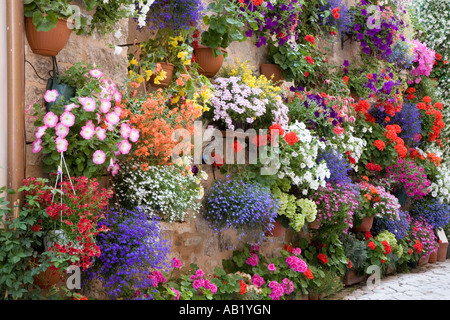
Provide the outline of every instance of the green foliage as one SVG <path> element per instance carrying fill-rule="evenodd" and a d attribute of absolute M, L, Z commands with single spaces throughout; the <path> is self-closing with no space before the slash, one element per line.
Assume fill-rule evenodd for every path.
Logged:
<path fill-rule="evenodd" d="M 11 217 L 7 202 L 4 197 L 0 197 L 0 221 L 3 221 L 3 228 L 0 228 L 0 299 L 36 299 L 43 298 L 40 291 L 39 287 L 35 285 L 33 277 L 44 271 L 51 266 L 50 259 L 50 254 L 46 252 L 40 253 L 42 245 L 43 231 L 34 231 L 30 228 L 38 223 L 39 216 L 33 214 L 28 210 L 22 209 L 19 216 L 15 219 Z M 32 264 L 32 259 L 38 259 L 42 263 Z M 0 194 L 7 191 L 5 187 L 0 188 Z M 14 193 L 10 189 L 7 193 Z"/>
<path fill-rule="evenodd" d="M 353 234 L 343 234 L 339 236 L 345 248 L 345 254 L 352 264 L 352 267 L 356 269 L 362 269 L 367 258 L 367 247 L 365 242 L 356 238 Z"/>

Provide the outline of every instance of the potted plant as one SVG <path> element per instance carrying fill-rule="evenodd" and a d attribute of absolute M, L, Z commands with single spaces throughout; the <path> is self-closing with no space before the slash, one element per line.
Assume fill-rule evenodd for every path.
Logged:
<path fill-rule="evenodd" d="M 345 250 L 345 253 L 349 261 L 348 269 L 343 277 L 343 281 L 344 285 L 348 286 L 364 281 L 367 277 L 367 275 L 363 274 L 364 264 L 367 258 L 367 248 L 366 244 L 363 240 L 357 239 L 354 234 L 349 233 L 347 234 L 342 234 L 340 237 L 342 240 Z"/>
<path fill-rule="evenodd" d="M 86 11 L 94 13 L 89 18 L 81 14 L 81 9 L 69 0 L 54 1 L 50 0 L 24 0 L 24 9 L 26 32 L 27 38 L 31 48 L 34 53 L 46 56 L 56 56 L 66 45 L 70 37 L 72 30 L 76 29 L 76 34 L 86 34 L 90 35 L 96 32 L 102 35 L 114 31 L 116 25 L 120 19 L 127 18 L 136 18 L 142 28 L 145 24 L 145 15 L 153 1 L 147 0 L 136 3 L 131 0 L 105 1 L 99 0 L 83 0 L 82 2 Z"/>
<path fill-rule="evenodd" d="M 227 54 L 226 50 L 231 43 L 235 41 L 243 41 L 247 40 L 246 29 L 256 30 L 258 27 L 258 21 L 262 21 L 264 18 L 260 11 L 260 6 L 255 5 L 248 0 L 248 4 L 244 4 L 236 0 L 216 0 L 210 3 L 208 9 L 212 14 L 203 16 L 203 21 L 207 28 L 201 35 L 201 42 L 194 46 L 196 60 L 199 65 L 199 72 L 209 77 L 213 77 L 219 71 L 224 59 Z"/>
<path fill-rule="evenodd" d="M 278 205 L 268 188 L 262 186 L 258 183 L 245 181 L 237 179 L 228 179 L 226 180 L 215 180 L 212 186 L 206 194 L 203 204 L 202 216 L 208 223 L 215 232 L 223 232 L 229 229 L 235 229 L 239 237 L 249 236 L 253 237 L 257 240 L 264 239 L 266 231 L 272 228 L 276 218 Z"/>

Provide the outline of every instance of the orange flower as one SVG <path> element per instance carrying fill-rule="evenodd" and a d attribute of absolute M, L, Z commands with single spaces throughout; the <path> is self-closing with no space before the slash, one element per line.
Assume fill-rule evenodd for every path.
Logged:
<path fill-rule="evenodd" d="M 374 143 L 374 145 L 378 150 L 383 151 L 385 147 L 385 143 L 381 140 L 375 140 Z"/>

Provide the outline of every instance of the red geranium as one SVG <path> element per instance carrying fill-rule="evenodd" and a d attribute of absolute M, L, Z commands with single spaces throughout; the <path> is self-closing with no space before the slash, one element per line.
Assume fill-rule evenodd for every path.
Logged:
<path fill-rule="evenodd" d="M 327 264 L 328 260 L 328 258 L 325 254 L 321 253 L 317 255 L 317 257 L 320 262 L 324 264 Z"/>
<path fill-rule="evenodd" d="M 368 244 L 368 247 L 372 249 L 373 251 L 376 247 L 376 246 L 374 242 L 370 241 Z"/>
<path fill-rule="evenodd" d="M 304 272 L 303 273 L 308 279 L 312 280 L 314 277 L 311 270 L 309 268 Z"/>
<path fill-rule="evenodd" d="M 315 44 L 315 39 L 314 37 L 310 35 L 306 35 L 304 39 L 308 42 L 313 43 L 311 44 Z"/>
<path fill-rule="evenodd" d="M 269 127 L 270 133 L 272 135 L 277 131 L 280 136 L 283 136 L 285 132 L 283 128 L 282 129 L 281 125 L 277 124 L 273 124 L 273 125 Z"/>
<path fill-rule="evenodd" d="M 306 56 L 305 59 L 306 61 L 313 65 L 314 63 L 314 61 L 312 57 L 308 56 Z"/>
<path fill-rule="evenodd" d="M 374 145 L 376 147 L 381 151 L 383 151 L 385 147 L 385 143 L 381 140 L 375 140 Z"/>
<path fill-rule="evenodd" d="M 300 140 L 294 131 L 291 132 L 287 133 L 284 137 L 285 140 L 288 144 L 292 146 L 293 145 Z"/>

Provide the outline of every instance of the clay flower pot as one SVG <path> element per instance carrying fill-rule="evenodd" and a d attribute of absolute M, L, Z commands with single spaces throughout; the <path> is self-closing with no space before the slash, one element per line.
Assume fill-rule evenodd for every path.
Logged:
<path fill-rule="evenodd" d="M 274 224 L 273 228 L 270 230 L 266 231 L 265 235 L 269 237 L 280 237 L 284 235 L 286 229 L 283 226 L 281 221 L 277 220 Z"/>
<path fill-rule="evenodd" d="M 38 286 L 42 289 L 48 289 L 53 286 L 57 284 L 61 281 L 61 273 L 59 269 L 50 267 L 47 270 L 33 277 L 33 280 L 34 284 Z M 31 264 L 34 265 L 39 264 L 39 257 L 35 258 L 31 258 Z"/>
<path fill-rule="evenodd" d="M 280 67 L 278 65 L 274 64 L 261 64 L 260 69 L 261 75 L 264 75 L 267 79 L 272 80 L 273 84 L 278 86 L 282 84 L 284 81 L 284 79 L 282 75 L 282 71 Z"/>
<path fill-rule="evenodd" d="M 354 227 L 353 226 L 353 231 L 360 232 L 366 232 L 371 230 L 373 224 L 374 218 L 374 216 L 370 216 L 372 217 L 367 217 L 363 218 L 363 220 L 360 226 Z"/>
<path fill-rule="evenodd" d="M 437 261 L 441 262 L 446 261 L 447 257 L 447 255 L 448 243 L 445 243 L 443 242 L 439 244 L 439 247 L 437 253 Z"/>
<path fill-rule="evenodd" d="M 162 79 L 159 84 L 155 84 L 154 82 L 156 77 L 155 75 L 152 75 L 149 80 L 150 85 L 157 88 L 164 88 L 168 87 L 171 82 L 173 78 L 174 70 L 174 65 L 171 63 L 166 62 L 162 62 L 161 64 L 160 62 L 161 67 L 166 73 L 166 77 L 163 81 Z"/>
<path fill-rule="evenodd" d="M 432 263 L 436 263 L 437 261 L 437 251 L 435 251 L 431 253 L 429 257 L 429 261 L 427 262 Z"/>
<path fill-rule="evenodd" d="M 420 258 L 418 262 L 418 266 L 422 266 L 428 263 L 430 258 L 430 255 L 426 255 L 428 256 L 422 257 Z"/>
<path fill-rule="evenodd" d="M 71 34 L 71 29 L 67 26 L 68 22 L 64 19 L 60 19 L 57 24 L 56 27 L 46 32 L 42 31 L 37 31 L 32 21 L 32 18 L 27 17 L 25 20 L 26 35 L 31 49 L 35 54 L 52 57 L 57 55 L 66 45 L 69 39 Z"/>
<path fill-rule="evenodd" d="M 224 55 L 219 55 L 214 58 L 213 49 L 206 46 L 200 45 L 194 50 L 195 58 L 196 56 L 196 61 L 199 66 L 199 71 L 198 69 L 199 74 L 203 75 L 209 78 L 214 77 L 221 68 L 224 61 Z M 221 48 L 219 49 L 224 53 L 228 52 L 225 49 Z"/>

